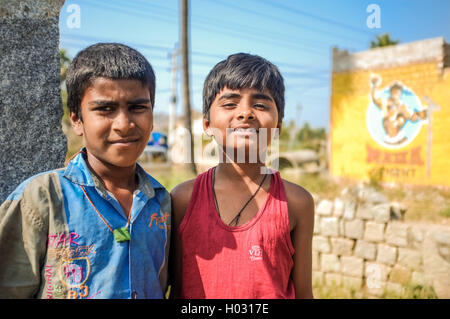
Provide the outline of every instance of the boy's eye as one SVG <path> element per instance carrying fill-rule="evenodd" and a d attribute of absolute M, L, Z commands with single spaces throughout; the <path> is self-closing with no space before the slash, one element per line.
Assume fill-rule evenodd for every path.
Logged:
<path fill-rule="evenodd" d="M 260 109 L 266 109 L 266 106 L 263 104 L 257 103 L 259 104 L 255 104 L 254 107 Z"/>
<path fill-rule="evenodd" d="M 130 110 L 135 111 L 143 111 L 149 108 L 145 105 L 132 105 L 130 108 Z"/>
<path fill-rule="evenodd" d="M 113 111 L 113 107 L 111 106 L 99 106 L 95 108 L 94 107 L 94 111 L 105 112 L 109 112 Z"/>
<path fill-rule="evenodd" d="M 236 104 L 234 103 L 226 103 L 222 105 L 225 107 L 226 107 L 230 108 L 236 106 Z"/>

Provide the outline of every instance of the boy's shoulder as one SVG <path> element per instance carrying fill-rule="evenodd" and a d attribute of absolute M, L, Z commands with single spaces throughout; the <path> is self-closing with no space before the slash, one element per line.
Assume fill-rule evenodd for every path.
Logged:
<path fill-rule="evenodd" d="M 188 207 L 191 197 L 196 179 L 195 178 L 181 183 L 172 189 L 170 193 L 172 201 L 172 205 L 173 213 L 175 218 L 175 222 L 180 222 L 184 215 Z"/>
<path fill-rule="evenodd" d="M 298 221 L 313 220 L 314 216 L 314 200 L 312 196 L 306 189 L 299 185 L 289 181 L 283 179 L 288 207 L 290 223 L 294 228 Z"/>
<path fill-rule="evenodd" d="M 314 202 L 314 200 L 312 196 L 306 189 L 299 185 L 289 181 L 282 179 L 285 187 L 286 196 L 288 200 L 292 200 L 293 201 L 297 204 L 310 204 Z"/>
<path fill-rule="evenodd" d="M 46 171 L 36 174 L 28 178 L 19 184 L 13 192 L 8 196 L 6 200 L 15 200 L 19 199 L 25 195 L 25 194 L 36 195 L 39 193 L 39 189 L 44 190 L 50 190 L 58 192 L 60 188 L 59 178 L 58 175 L 66 169 L 64 168 L 57 169 Z"/>
<path fill-rule="evenodd" d="M 30 177 L 21 183 L 6 199 L 0 206 L 0 219 L 7 218 L 7 217 L 24 215 L 30 224 L 29 225 L 33 230 L 40 231 L 45 231 L 48 224 L 48 217 L 51 211 L 63 204 L 63 194 L 59 178 L 59 173 L 65 169 L 59 169 L 48 171 L 37 174 Z"/>
<path fill-rule="evenodd" d="M 191 197 L 196 179 L 194 178 L 195 179 L 188 180 L 179 184 L 172 189 L 170 193 L 172 198 L 177 201 L 182 202 L 186 202 L 188 203 Z"/>
<path fill-rule="evenodd" d="M 189 180 L 188 180 L 181 183 L 176 186 L 171 190 L 171 194 L 174 194 L 178 196 L 183 195 L 184 195 L 187 193 L 192 193 L 196 178 L 194 178 Z"/>

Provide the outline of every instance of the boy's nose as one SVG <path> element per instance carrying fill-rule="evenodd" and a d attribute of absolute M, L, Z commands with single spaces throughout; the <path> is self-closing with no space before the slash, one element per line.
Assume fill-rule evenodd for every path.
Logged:
<path fill-rule="evenodd" d="M 124 134 L 128 133 L 129 130 L 134 128 L 135 127 L 135 123 L 126 111 L 120 111 L 114 119 L 112 128 L 116 131 L 120 133 Z"/>
<path fill-rule="evenodd" d="M 238 119 L 241 120 L 251 120 L 255 118 L 255 117 L 251 109 L 244 109 L 246 110 L 242 110 L 238 115 Z"/>

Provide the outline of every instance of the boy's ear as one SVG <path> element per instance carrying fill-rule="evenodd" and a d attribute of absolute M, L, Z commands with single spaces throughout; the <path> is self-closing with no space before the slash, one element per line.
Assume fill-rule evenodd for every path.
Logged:
<path fill-rule="evenodd" d="M 205 132 L 208 136 L 212 136 L 213 135 L 210 128 L 210 124 L 209 120 L 206 119 L 206 117 L 203 117 L 203 128 Z"/>
<path fill-rule="evenodd" d="M 276 127 L 277 129 L 278 127 L 278 136 L 282 135 L 281 134 L 282 128 L 282 122 L 279 122 Z"/>
<path fill-rule="evenodd" d="M 71 123 L 71 125 L 74 131 L 78 136 L 82 136 L 84 131 L 83 128 L 83 124 L 81 120 L 78 116 L 78 115 L 73 112 L 71 112 L 70 111 L 69 116 Z"/>

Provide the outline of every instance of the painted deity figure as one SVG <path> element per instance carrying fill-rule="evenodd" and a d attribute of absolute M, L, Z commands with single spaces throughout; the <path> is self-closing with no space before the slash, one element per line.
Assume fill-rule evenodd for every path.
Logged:
<path fill-rule="evenodd" d="M 371 88 L 371 96 L 372 100 L 382 113 L 382 125 L 387 136 L 385 142 L 392 144 L 398 144 L 402 143 L 407 139 L 401 131 L 407 120 L 414 122 L 426 119 L 426 110 L 417 111 L 405 104 L 402 100 L 403 86 L 398 82 L 392 83 L 389 88 L 389 97 L 385 98 L 381 97 L 378 90 L 377 90 L 381 82 L 381 78 L 377 75 L 372 75 L 370 80 Z"/>

